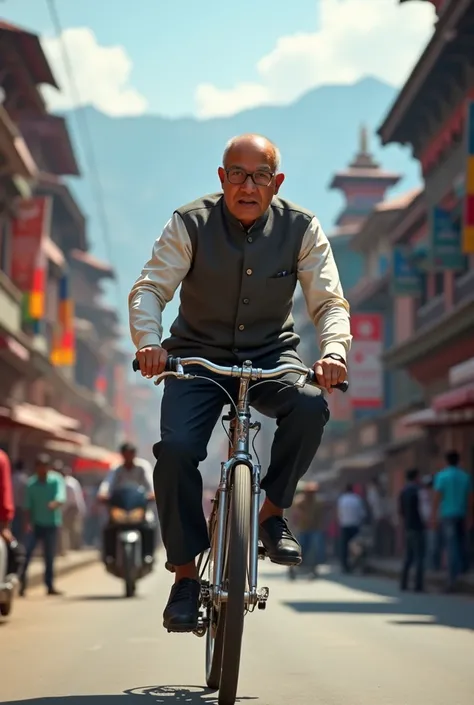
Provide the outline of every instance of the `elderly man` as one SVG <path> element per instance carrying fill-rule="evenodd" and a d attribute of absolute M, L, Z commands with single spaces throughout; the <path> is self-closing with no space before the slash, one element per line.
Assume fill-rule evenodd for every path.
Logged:
<path fill-rule="evenodd" d="M 242 135 L 231 140 L 226 147 L 218 174 L 223 191 L 197 200 L 175 211 L 154 245 L 151 257 L 129 295 L 130 328 L 142 374 L 148 378 L 162 372 L 168 355 L 201 356 L 222 364 L 241 364 L 247 359 L 264 368 L 299 359 L 296 350 L 299 340 L 290 311 L 297 281 L 301 284 L 312 320 L 318 328 L 321 358 L 314 366 L 319 384 L 328 389 L 346 379 L 346 357 L 351 341 L 348 309 L 330 245 L 315 215 L 277 196 L 284 180 L 277 146 L 259 135 Z M 161 414 L 161 441 L 154 446 L 156 461 L 154 476 L 155 493 L 168 562 L 175 567 L 175 581 L 164 615 L 164 626 L 171 631 L 192 631 L 197 625 L 199 586 L 195 557 L 210 546 L 202 505 L 202 481 L 197 466 L 206 456 L 207 444 L 226 399 L 225 393 L 209 380 L 195 379 L 185 384 L 171 377 L 165 383 Z M 273 562 L 293 566 L 301 562 L 301 549 L 284 519 L 284 510 L 291 506 L 298 481 L 306 472 L 318 448 L 330 413 L 323 395 L 315 387 L 298 388 L 267 384 L 254 388 L 251 398 L 252 406 L 268 417 L 276 418 L 278 427 L 273 444 L 270 466 L 262 484 L 267 496 L 260 513 L 260 536 Z M 162 342 L 162 311 L 181 283 L 181 306 L 168 339 Z M 220 380 L 232 395 L 236 393 L 235 380 Z"/>

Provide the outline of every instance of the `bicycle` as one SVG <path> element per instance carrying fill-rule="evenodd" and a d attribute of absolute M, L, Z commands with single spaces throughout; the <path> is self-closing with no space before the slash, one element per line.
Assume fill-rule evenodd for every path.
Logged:
<path fill-rule="evenodd" d="M 200 357 L 180 358 L 169 357 L 164 372 L 155 378 L 156 385 L 169 375 L 185 380 L 204 376 L 185 372 L 183 367 L 191 365 L 200 366 L 218 375 L 240 379 L 237 404 L 217 380 L 211 379 L 226 392 L 231 404 L 229 413 L 222 417 L 222 423 L 230 421 L 228 460 L 222 463 L 220 480 L 208 522 L 210 549 L 199 556 L 197 565 L 201 583 L 200 616 L 195 634 L 200 637 L 207 635 L 206 652 L 206 683 L 210 689 L 219 690 L 218 705 L 234 705 L 237 691 L 245 615 L 257 609 L 265 610 L 269 594 L 269 587 L 258 588 L 258 560 L 266 557 L 266 550 L 259 540 L 260 476 L 261 468 L 255 448 L 255 439 L 262 426 L 259 422 L 252 422 L 248 395 L 251 382 L 263 383 L 274 380 L 283 385 L 303 387 L 307 383 L 315 385 L 316 376 L 313 370 L 299 364 L 286 363 L 269 370 L 253 367 L 251 361 L 245 361 L 242 366 L 220 366 Z M 294 385 L 277 379 L 288 372 L 300 375 Z M 256 431 L 251 445 L 258 463 L 253 463 L 250 451 L 250 431 Z M 335 387 L 345 393 L 349 387 L 345 382 Z M 139 365 L 135 358 L 132 369 L 139 371 Z M 208 580 L 203 579 L 207 568 Z"/>

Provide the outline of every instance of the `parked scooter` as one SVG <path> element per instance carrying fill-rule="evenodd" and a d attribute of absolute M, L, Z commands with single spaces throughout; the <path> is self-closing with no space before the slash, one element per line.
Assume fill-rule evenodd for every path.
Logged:
<path fill-rule="evenodd" d="M 3 617 L 8 617 L 12 611 L 14 599 L 18 582 L 18 578 L 16 573 L 11 572 L 11 554 L 6 542 L 0 535 L 0 615 Z M 15 539 L 11 546 L 11 550 L 16 550 L 17 544 Z"/>
<path fill-rule="evenodd" d="M 107 571 L 111 574 L 122 579 L 125 584 L 125 596 L 129 598 L 135 595 L 137 581 L 149 574 L 153 568 L 154 560 L 156 527 L 154 514 L 151 508 L 144 489 L 133 485 L 125 485 L 114 490 L 108 502 L 109 512 L 109 522 L 104 531 L 104 542 L 105 564 Z"/>

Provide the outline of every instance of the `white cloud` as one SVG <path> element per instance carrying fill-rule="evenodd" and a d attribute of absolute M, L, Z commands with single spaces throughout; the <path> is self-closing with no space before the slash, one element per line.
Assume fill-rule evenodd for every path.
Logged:
<path fill-rule="evenodd" d="M 147 110 L 147 99 L 129 84 L 133 64 L 122 46 L 100 46 L 93 32 L 88 28 L 67 28 L 62 34 L 62 41 L 67 50 L 81 105 L 91 105 L 110 116 L 129 115 L 139 115 Z M 60 92 L 47 86 L 42 89 L 50 110 L 62 110 L 77 106 L 76 97 L 67 73 L 60 38 L 42 38 L 42 44 L 47 57 L 50 62 L 57 82 L 60 87 Z"/>
<path fill-rule="evenodd" d="M 312 33 L 302 33 L 281 37 L 272 51 L 260 59 L 256 67 L 261 81 L 242 83 L 222 90 L 210 84 L 202 84 L 197 87 L 195 97 L 198 116 L 204 118 L 234 114 L 240 110 L 267 103 L 288 103 L 309 89 L 320 85 L 353 83 L 364 76 L 371 75 L 397 86 L 404 82 L 433 32 L 435 15 L 432 3 L 410 3 L 399 5 L 398 0 L 319 0 L 319 30 Z"/>

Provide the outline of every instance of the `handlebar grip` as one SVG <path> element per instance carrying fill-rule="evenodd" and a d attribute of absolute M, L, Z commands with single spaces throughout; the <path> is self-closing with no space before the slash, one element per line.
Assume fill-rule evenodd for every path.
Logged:
<path fill-rule="evenodd" d="M 331 388 L 336 389 L 344 393 L 348 391 L 349 387 L 349 383 L 347 380 L 343 382 L 336 385 Z M 317 383 L 316 378 L 316 373 L 311 369 L 308 373 L 308 381 L 311 383 Z"/>
<path fill-rule="evenodd" d="M 164 371 L 169 372 L 176 371 L 177 358 L 170 355 L 167 359 Z M 139 361 L 136 357 L 132 363 L 133 371 L 137 372 L 140 371 Z"/>

